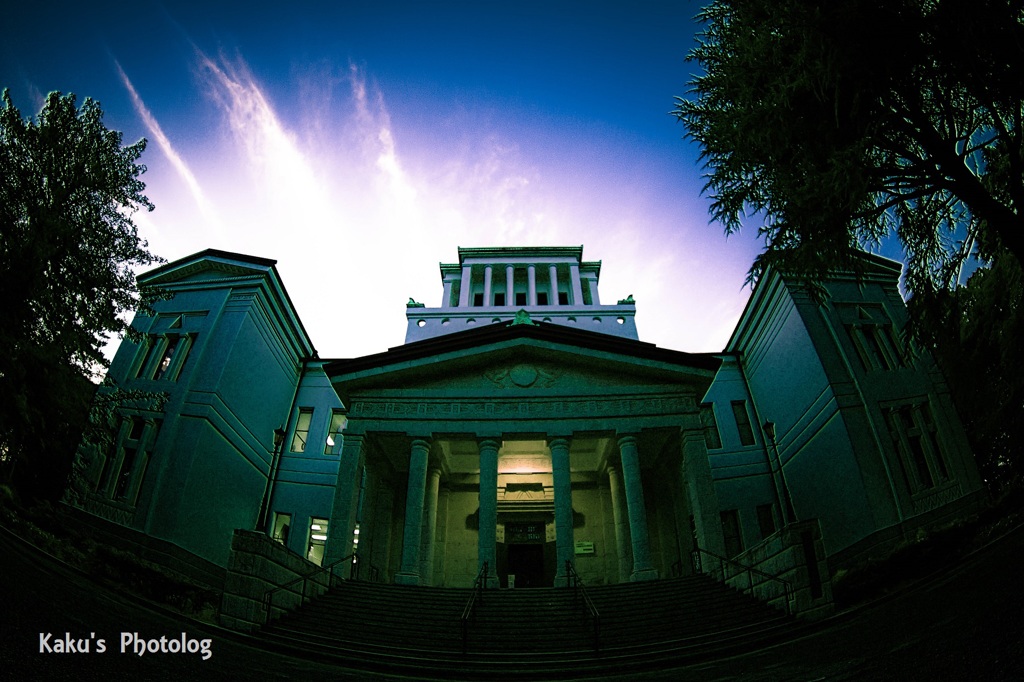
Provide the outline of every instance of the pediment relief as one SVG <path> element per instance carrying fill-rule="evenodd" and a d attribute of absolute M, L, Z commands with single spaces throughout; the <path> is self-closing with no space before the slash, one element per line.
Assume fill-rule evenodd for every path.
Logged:
<path fill-rule="evenodd" d="M 512 364 L 500 365 L 484 369 L 483 376 L 498 388 L 529 388 L 533 387 L 548 388 L 555 385 L 564 372 L 561 368 L 530 362 L 519 362 Z"/>

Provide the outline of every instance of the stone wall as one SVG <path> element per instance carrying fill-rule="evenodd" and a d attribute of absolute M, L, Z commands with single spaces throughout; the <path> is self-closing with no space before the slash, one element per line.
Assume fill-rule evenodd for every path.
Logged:
<path fill-rule="evenodd" d="M 259 531 L 236 529 L 233 536 L 220 614 L 220 625 L 232 629 L 247 632 L 254 631 L 272 619 L 301 605 L 303 601 L 322 594 L 330 586 L 331 572 L 301 557 Z M 265 601 L 268 592 L 284 586 L 273 594 L 271 612 L 268 617 Z"/>
<path fill-rule="evenodd" d="M 781 584 L 762 575 L 773 576 L 790 583 L 790 612 L 806 619 L 820 619 L 834 613 L 830 574 L 818 521 L 814 519 L 790 524 L 733 558 L 732 563 L 720 562 L 712 557 L 704 557 L 704 570 L 738 590 L 751 593 L 757 598 L 781 609 L 786 610 L 786 590 Z M 749 572 L 738 566 L 755 569 Z"/>

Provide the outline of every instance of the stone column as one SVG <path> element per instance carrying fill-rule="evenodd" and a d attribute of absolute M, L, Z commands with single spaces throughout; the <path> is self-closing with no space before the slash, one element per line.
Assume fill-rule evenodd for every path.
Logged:
<path fill-rule="evenodd" d="M 436 528 L 439 485 L 441 474 L 440 469 L 432 468 L 429 473 L 427 479 L 424 510 L 424 517 L 420 572 L 421 584 L 432 585 L 434 558 L 434 548 Z"/>
<path fill-rule="evenodd" d="M 379 477 L 369 463 L 364 466 L 365 478 L 362 503 L 359 513 L 359 530 L 358 541 L 356 545 L 359 556 L 359 561 L 363 564 L 360 568 L 360 574 L 363 579 L 369 579 L 369 574 L 362 571 L 369 571 L 373 549 L 376 540 L 374 532 L 377 502 L 377 493 L 379 486 Z"/>
<path fill-rule="evenodd" d="M 632 557 L 630 548 L 629 521 L 627 510 L 627 504 L 624 494 L 620 473 L 616 467 L 608 467 L 608 474 L 613 516 L 620 583 L 629 582 L 632 569 Z"/>
<path fill-rule="evenodd" d="M 580 274 L 578 265 L 574 263 L 570 265 L 570 285 L 572 293 L 572 299 L 571 304 L 575 306 L 582 306 L 584 303 L 584 298 L 582 292 L 582 288 Z"/>
<path fill-rule="evenodd" d="M 600 306 L 600 301 L 597 283 L 597 279 L 594 275 L 587 278 L 586 285 L 589 291 L 592 305 L 596 306 Z"/>
<path fill-rule="evenodd" d="M 506 295 L 505 302 L 507 306 L 514 306 L 515 302 L 514 287 L 514 265 L 506 265 Z"/>
<path fill-rule="evenodd" d="M 333 563 L 349 555 L 352 549 L 353 532 L 355 527 L 364 459 L 364 438 L 363 434 L 345 433 L 339 464 L 338 474 L 328 531 L 328 538 L 325 549 L 324 566 Z"/>
<path fill-rule="evenodd" d="M 405 520 L 401 566 L 399 571 L 395 576 L 395 582 L 401 584 L 415 585 L 420 583 L 420 550 L 423 518 L 427 468 L 430 444 L 423 440 L 413 440 L 410 457 Z"/>
<path fill-rule="evenodd" d="M 487 562 L 488 568 L 488 586 L 498 586 L 496 557 L 497 499 L 497 465 L 499 442 L 487 439 L 479 442 L 480 481 L 479 486 L 479 524 L 478 547 L 478 572 Z"/>
<path fill-rule="evenodd" d="M 484 301 L 483 304 L 486 308 L 492 305 L 492 280 L 493 272 L 492 265 L 489 264 L 484 267 L 484 293 L 483 297 Z"/>
<path fill-rule="evenodd" d="M 468 307 L 471 300 L 470 296 L 472 287 L 472 265 L 464 265 L 462 269 L 462 275 L 459 302 L 458 307 Z"/>
<path fill-rule="evenodd" d="M 574 543 L 569 442 L 566 438 L 558 438 L 548 441 L 551 453 L 554 493 L 556 544 L 556 586 L 565 586 L 568 582 L 566 563 L 574 558 Z"/>
<path fill-rule="evenodd" d="M 556 307 L 559 303 L 558 296 L 558 289 L 557 268 L 555 264 L 549 264 L 550 287 L 551 293 L 550 292 L 549 304 Z"/>
<path fill-rule="evenodd" d="M 447 278 L 443 282 L 443 291 L 441 307 L 451 307 L 453 302 L 451 301 L 453 282 Z"/>
<path fill-rule="evenodd" d="M 363 566 L 364 570 L 376 567 L 381 574 L 381 580 L 385 581 L 389 580 L 388 571 L 391 554 L 391 547 L 394 506 L 394 491 L 387 480 L 379 481 L 375 507 L 372 549 L 369 560 L 370 566 Z"/>
<path fill-rule="evenodd" d="M 536 275 L 536 266 L 532 264 L 527 265 L 528 289 L 528 305 L 533 306 L 537 306 Z"/>
<path fill-rule="evenodd" d="M 697 536 L 698 546 L 721 556 L 725 555 L 724 540 L 721 523 L 720 510 L 703 433 L 697 429 L 687 429 L 682 432 L 681 439 L 683 466 L 683 477 L 686 483 Z"/>
<path fill-rule="evenodd" d="M 657 579 L 658 575 L 651 562 L 649 544 L 649 538 L 638 451 L 635 436 L 627 435 L 618 439 L 629 519 L 633 558 L 632 581 Z"/>

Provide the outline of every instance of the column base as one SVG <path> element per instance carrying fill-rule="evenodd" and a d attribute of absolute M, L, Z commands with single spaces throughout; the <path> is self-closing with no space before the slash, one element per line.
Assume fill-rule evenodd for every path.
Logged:
<path fill-rule="evenodd" d="M 657 570 L 653 568 L 648 568 L 646 569 L 642 569 L 634 570 L 630 577 L 630 581 L 637 582 L 653 580 L 657 580 L 659 577 Z"/>
<path fill-rule="evenodd" d="M 420 576 L 415 573 L 407 573 L 399 572 L 394 575 L 394 583 L 402 585 L 420 585 Z"/>

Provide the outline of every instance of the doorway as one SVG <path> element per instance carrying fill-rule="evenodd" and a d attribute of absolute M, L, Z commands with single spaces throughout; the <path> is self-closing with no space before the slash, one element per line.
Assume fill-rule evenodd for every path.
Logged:
<path fill-rule="evenodd" d="M 545 586 L 544 576 L 545 572 L 545 548 L 543 544 L 530 543 L 532 544 L 511 544 L 507 546 L 507 574 L 515 576 L 515 588 L 536 587 Z"/>

